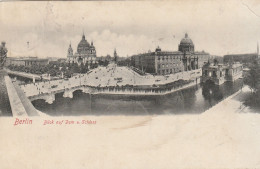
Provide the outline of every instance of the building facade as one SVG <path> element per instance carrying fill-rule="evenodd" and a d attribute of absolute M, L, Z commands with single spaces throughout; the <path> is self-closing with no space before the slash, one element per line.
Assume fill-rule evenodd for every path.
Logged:
<path fill-rule="evenodd" d="M 242 64 L 238 63 L 226 64 L 216 64 L 218 65 L 210 64 L 209 62 L 203 66 L 202 71 L 202 82 L 212 81 L 214 84 L 219 85 L 223 84 L 226 81 L 234 81 L 238 79 L 238 78 L 242 78 L 243 74 L 243 68 Z"/>
<path fill-rule="evenodd" d="M 89 64 L 96 63 L 96 50 L 94 45 L 92 41 L 91 44 L 89 44 L 85 37 L 84 33 L 83 32 L 82 38 L 77 47 L 77 51 L 74 53 L 73 54 L 73 49 L 70 43 L 67 54 L 67 62 L 72 63 L 73 63 L 82 64 L 80 63 L 91 65 Z"/>
<path fill-rule="evenodd" d="M 6 65 L 8 66 L 9 65 L 24 66 L 29 66 L 27 67 L 34 65 L 39 65 L 44 66 L 48 64 L 49 62 L 49 60 L 47 59 L 43 59 L 36 57 L 8 57 L 6 61 Z"/>
<path fill-rule="evenodd" d="M 258 58 L 258 54 L 256 53 L 249 53 L 247 54 L 236 54 L 224 55 L 224 63 L 234 62 L 238 62 L 246 64 L 248 63 L 252 63 L 254 60 Z"/>
<path fill-rule="evenodd" d="M 185 71 L 193 70 L 201 68 L 206 63 L 210 57 L 210 55 L 204 51 L 200 52 L 196 52 L 195 49 L 194 45 L 192 41 L 188 36 L 188 34 L 185 34 L 185 36 L 181 41 L 178 47 L 178 51 L 162 51 L 160 47 L 158 46 L 154 52 L 150 52 L 142 54 L 140 54 L 132 56 L 133 63 L 135 67 L 145 72 L 153 74 L 162 75 L 170 74 Z"/>
<path fill-rule="evenodd" d="M 260 55 L 259 54 L 259 45 L 257 42 L 257 52 L 255 53 L 239 54 L 234 54 L 224 55 L 224 63 L 237 62 L 243 63 L 244 64 L 251 63 L 257 59 L 257 57 L 258 59 Z"/>

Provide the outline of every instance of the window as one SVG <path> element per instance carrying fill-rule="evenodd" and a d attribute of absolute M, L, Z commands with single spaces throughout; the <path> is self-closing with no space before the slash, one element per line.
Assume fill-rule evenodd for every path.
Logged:
<path fill-rule="evenodd" d="M 204 73 L 205 76 L 207 76 L 207 70 L 205 70 Z"/>
<path fill-rule="evenodd" d="M 214 77 L 218 76 L 216 74 L 216 70 L 215 72 L 214 70 L 212 76 Z"/>

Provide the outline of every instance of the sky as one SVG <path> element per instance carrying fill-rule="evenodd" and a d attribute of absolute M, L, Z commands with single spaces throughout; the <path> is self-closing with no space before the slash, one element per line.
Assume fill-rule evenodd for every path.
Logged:
<path fill-rule="evenodd" d="M 78 1 L 55 1 L 35 2 L 31 1 L 23 2 L 0 2 L 0 41 L 5 41 L 8 49 L 8 57 L 22 56 L 53 57 L 59 57 L 66 58 L 68 47 L 71 41 L 74 53 L 84 31 L 88 43 L 93 42 L 97 52 L 97 56 L 113 55 L 115 47 L 119 56 L 130 56 L 134 54 L 143 53 L 149 50 L 154 51 L 157 46 L 160 46 L 162 50 L 171 51 L 178 51 L 178 45 L 186 32 L 194 43 L 196 52 L 204 50 L 212 55 L 217 55 L 222 56 L 226 54 L 243 53 L 254 53 L 257 49 L 257 41 L 260 41 L 260 1 L 254 0 L 231 0 L 227 1 L 213 0 L 204 1 L 200 0 L 192 1 L 173 0 L 173 1 Z"/>

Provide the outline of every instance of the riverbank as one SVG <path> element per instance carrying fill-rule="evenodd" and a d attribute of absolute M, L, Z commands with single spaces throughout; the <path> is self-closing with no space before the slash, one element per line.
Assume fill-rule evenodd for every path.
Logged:
<path fill-rule="evenodd" d="M 99 91 L 91 93 L 91 94 L 98 95 L 96 94 L 111 95 L 130 95 L 128 96 L 135 95 L 150 96 L 165 95 L 169 94 L 186 89 L 190 87 L 200 84 L 195 81 L 193 81 L 188 84 L 182 86 L 178 88 L 165 89 L 165 91 L 162 89 L 158 88 L 158 90 L 162 90 L 157 92 L 153 91 L 156 89 L 146 90 L 139 89 L 141 90 L 139 91 L 135 91 L 131 90 L 125 91 L 105 91 L 99 92 Z"/>
<path fill-rule="evenodd" d="M 239 112 L 248 113 L 253 113 L 254 111 L 244 105 L 243 106 L 243 101 L 247 99 L 246 98 L 238 99 L 236 98 L 241 98 L 240 95 L 243 95 L 247 93 L 250 93 L 251 91 L 248 86 L 244 86 L 242 89 L 231 95 L 215 105 L 208 110 L 207 110 L 203 113 L 213 113 L 217 111 L 222 110 L 221 112 L 232 113 L 241 113 Z"/>
<path fill-rule="evenodd" d="M 47 103 L 44 98 L 32 101 L 33 105 L 39 110 L 53 116 L 90 115 L 123 115 L 132 116 L 149 115 L 186 114 L 201 114 L 216 104 L 241 89 L 242 85 L 241 79 L 233 83 L 232 82 L 228 82 L 220 86 L 212 85 L 207 86 L 200 84 L 182 89 L 166 95 L 129 95 L 121 94 L 123 95 L 111 94 L 86 94 L 84 90 L 80 90 L 70 91 L 70 98 L 64 97 L 64 93 L 56 94 L 52 104 Z"/>

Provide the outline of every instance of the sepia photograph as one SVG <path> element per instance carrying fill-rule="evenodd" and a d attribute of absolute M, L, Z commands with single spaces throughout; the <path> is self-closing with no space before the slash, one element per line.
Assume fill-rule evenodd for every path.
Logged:
<path fill-rule="evenodd" d="M 6 157 L 0 160 L 0 168 L 36 168 L 40 169 L 67 168 L 129 169 L 198 168 L 260 168 L 260 48 L 260 1 L 254 0 L 207 0 L 176 0 L 168 1 L 0 1 L 0 148 L 0 154 Z"/>

